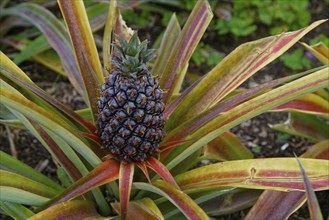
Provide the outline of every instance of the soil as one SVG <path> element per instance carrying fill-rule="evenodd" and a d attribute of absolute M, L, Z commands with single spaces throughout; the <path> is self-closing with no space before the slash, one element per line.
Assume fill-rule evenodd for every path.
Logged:
<path fill-rule="evenodd" d="M 294 153 L 299 156 L 306 151 L 313 143 L 305 139 L 294 136 L 288 136 L 272 130 L 268 125 L 285 122 L 288 118 L 288 113 L 276 113 L 270 112 L 262 114 L 239 125 L 231 129 L 240 139 L 254 154 L 255 158 L 282 157 L 293 157 Z M 0 150 L 1 150 L 16 157 L 20 160 L 43 173 L 57 182 L 56 167 L 50 155 L 36 138 L 35 138 L 27 131 L 0 125 Z M 20 66 L 38 85 L 63 103 L 75 110 L 85 107 L 82 99 L 66 78 L 59 76 L 40 65 L 33 62 L 28 61 L 21 64 Z M 281 63 L 275 62 L 256 74 L 241 86 L 247 88 L 284 76 L 289 70 L 284 67 Z M 323 214 L 325 218 L 329 215 L 329 191 L 316 192 Z M 301 208 L 288 219 L 292 220 L 309 219 L 307 205 L 306 204 Z M 229 215 L 221 216 L 215 219 L 235 220 L 242 219 L 248 213 L 248 209 Z M 216 45 L 216 39 L 211 39 L 214 43 L 214 47 L 224 53 L 229 53 L 237 45 L 232 45 L 229 39 L 227 44 Z M 144 33 L 147 38 L 155 39 L 159 31 L 157 27 L 156 29 L 142 30 L 138 33 Z M 329 23 L 319 27 L 307 38 L 310 39 L 320 33 L 327 33 Z M 203 68 L 198 67 L 192 64 L 190 71 L 197 72 L 201 75 L 205 73 L 205 69 L 210 69 L 210 67 Z M 316 20 L 324 17 L 314 13 L 311 20 Z M 312 7 L 318 7 L 319 1 L 316 1 Z M 10 219 L 5 217 L 0 215 L 0 219 Z M 255 40 L 253 39 L 242 39 L 242 41 Z"/>

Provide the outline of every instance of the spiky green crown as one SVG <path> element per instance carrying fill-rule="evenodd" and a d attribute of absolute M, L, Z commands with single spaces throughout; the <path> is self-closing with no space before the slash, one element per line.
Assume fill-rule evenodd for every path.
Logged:
<path fill-rule="evenodd" d="M 149 72 L 146 65 L 149 61 L 155 57 L 154 49 L 147 49 L 147 45 L 148 41 L 146 40 L 141 43 L 140 44 L 138 40 L 137 33 L 134 33 L 129 42 L 119 36 L 116 36 L 120 43 L 120 46 L 115 44 L 114 45 L 118 52 L 114 57 L 111 64 L 114 64 L 116 69 L 124 75 L 128 77 L 132 77 L 135 78 L 140 76 L 145 75 Z"/>

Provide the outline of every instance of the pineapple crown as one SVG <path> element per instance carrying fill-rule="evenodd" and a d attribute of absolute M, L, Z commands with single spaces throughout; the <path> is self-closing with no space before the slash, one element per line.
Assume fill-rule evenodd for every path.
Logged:
<path fill-rule="evenodd" d="M 141 43 L 139 43 L 136 31 L 128 42 L 124 39 L 117 35 L 116 36 L 120 43 L 120 46 L 114 43 L 114 47 L 117 49 L 118 53 L 113 57 L 112 64 L 114 64 L 117 70 L 121 72 L 124 76 L 136 78 L 140 76 L 148 74 L 148 70 L 146 65 L 149 61 L 155 57 L 154 49 L 147 49 L 147 45 L 148 41 L 146 40 Z"/>

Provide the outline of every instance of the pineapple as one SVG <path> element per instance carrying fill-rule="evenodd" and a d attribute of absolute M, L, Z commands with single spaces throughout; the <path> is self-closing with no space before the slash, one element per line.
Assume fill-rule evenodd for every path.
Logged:
<path fill-rule="evenodd" d="M 159 81 L 157 77 L 152 76 L 146 65 L 148 61 L 155 57 L 153 50 L 147 49 L 147 41 L 139 43 L 136 32 L 128 42 L 118 36 L 120 45 L 114 45 L 117 51 L 112 60 L 113 67 L 105 83 L 101 87 L 101 95 L 97 103 L 98 109 L 97 131 L 102 140 L 103 147 L 109 151 L 112 155 L 117 156 L 120 161 L 124 163 L 142 162 L 159 152 L 159 144 L 162 140 L 165 134 L 163 130 L 165 122 L 163 113 L 165 106 L 163 99 L 163 92 L 159 87 Z"/>

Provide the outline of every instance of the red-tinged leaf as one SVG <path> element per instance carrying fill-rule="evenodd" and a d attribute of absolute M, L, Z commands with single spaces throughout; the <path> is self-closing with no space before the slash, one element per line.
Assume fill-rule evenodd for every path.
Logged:
<path fill-rule="evenodd" d="M 17 66 L 10 61 L 9 59 L 5 59 L 0 66 L 1 72 L 1 73 L 5 75 L 16 83 L 23 88 L 27 88 L 39 97 L 51 105 L 55 107 L 59 110 L 64 113 L 68 116 L 73 119 L 74 122 L 78 122 L 79 123 L 92 133 L 95 132 L 96 128 L 94 125 L 79 115 L 57 100 L 50 96 L 44 91 L 36 85 L 23 73 L 26 76 L 22 76 L 16 72 L 11 70 L 13 70 L 11 66 L 16 68 Z"/>
<path fill-rule="evenodd" d="M 325 121 L 321 119 L 314 115 L 305 114 L 305 113 L 292 112 L 291 114 L 290 112 L 290 117 L 288 123 L 284 124 L 279 124 L 271 126 L 273 129 L 279 131 L 306 138 L 310 140 L 315 142 L 329 138 L 329 128 Z"/>
<path fill-rule="evenodd" d="M 298 166 L 295 162 L 295 158 L 269 158 L 265 159 L 254 159 L 222 162 L 222 163 L 213 164 L 197 168 L 179 175 L 175 177 L 177 184 L 185 191 L 192 191 L 216 187 L 228 186 L 255 189 L 268 189 L 285 191 L 298 190 L 304 190 L 303 181 Z M 326 160 L 312 159 L 300 159 L 310 179 L 315 190 L 324 190 L 329 188 L 328 164 Z"/>
<path fill-rule="evenodd" d="M 42 138 L 47 144 L 51 150 L 54 155 L 56 156 L 57 160 L 63 167 L 70 176 L 75 181 L 81 178 L 82 176 L 80 172 L 70 159 L 66 155 L 57 144 L 51 137 L 39 124 L 32 120 L 29 120 L 30 122 L 33 126 L 39 133 Z"/>
<path fill-rule="evenodd" d="M 49 43 L 59 55 L 70 80 L 72 84 L 83 97 L 84 94 L 84 88 L 83 83 L 81 79 L 78 67 L 76 64 L 74 56 L 71 45 L 69 41 L 69 37 L 67 33 L 63 24 L 49 11 L 45 8 L 31 3 L 23 3 L 25 4 L 20 4 L 8 10 L 7 12 L 14 15 L 22 17 L 30 22 L 34 25 L 46 36 Z"/>
<path fill-rule="evenodd" d="M 163 36 L 160 47 L 157 51 L 157 58 L 152 69 L 152 74 L 161 78 L 161 74 L 162 74 L 165 67 L 166 62 L 170 59 L 169 57 L 171 52 L 174 48 L 174 46 L 177 40 L 177 38 L 181 31 L 181 28 L 175 14 L 173 14 L 168 24 Z"/>
<path fill-rule="evenodd" d="M 226 99 L 210 109 L 196 117 L 189 120 L 172 130 L 167 134 L 163 141 L 164 142 L 175 140 L 179 140 L 186 139 L 186 137 L 194 132 L 208 122 L 210 122 L 221 114 L 231 109 L 244 101 L 248 100 L 252 98 L 258 94 L 260 94 L 272 87 L 274 87 L 285 82 L 296 79 L 309 73 L 312 73 L 314 70 L 309 71 L 291 76 L 285 77 L 263 84 L 259 86 L 237 94 L 231 97 Z M 171 149 L 165 153 L 167 154 L 161 155 L 162 160 L 166 159 L 166 163 L 172 160 L 171 159 L 177 156 L 173 153 L 171 153 Z M 176 152 L 184 150 L 180 146 L 180 149 L 175 149 Z M 165 158 L 170 154 L 169 159 Z M 164 130 L 168 129 L 166 125 Z M 170 124 L 171 120 L 166 124 Z M 175 100 L 173 103 L 177 101 Z M 318 70 L 319 68 L 315 69 Z"/>
<path fill-rule="evenodd" d="M 120 164 L 112 160 L 106 160 L 100 164 L 87 175 L 83 177 L 76 182 L 59 195 L 52 199 L 45 205 L 48 207 L 63 202 L 70 200 L 94 188 L 105 184 L 115 180 L 119 177 Z"/>
<path fill-rule="evenodd" d="M 94 134 L 87 133 L 83 132 L 80 132 L 81 135 L 98 144 L 101 144 L 101 139 L 98 135 Z"/>
<path fill-rule="evenodd" d="M 273 220 L 282 219 L 286 219 L 306 202 L 306 197 L 304 192 L 280 192 L 269 190 L 265 190 L 259 198 L 256 203 L 249 212 L 245 220 L 254 220 L 255 218 L 259 218 Z M 301 157 L 306 158 L 329 159 L 329 140 L 326 140 L 314 145 L 305 152 Z"/>
<path fill-rule="evenodd" d="M 318 115 L 325 116 L 329 119 L 329 102 L 323 98 L 318 95 L 314 94 L 308 94 L 301 97 L 286 103 L 282 105 L 278 106 L 273 109 L 275 111 L 295 111 Z"/>
<path fill-rule="evenodd" d="M 304 182 L 304 186 L 305 188 L 308 201 L 308 206 L 310 214 L 311 219 L 323 220 L 323 218 L 318 201 L 317 200 L 316 196 L 311 183 L 302 165 L 297 157 L 298 156 L 295 156 L 302 174 Z"/>
<path fill-rule="evenodd" d="M 173 152 L 166 159 L 167 164 L 166 165 L 168 169 L 171 169 L 210 141 L 229 129 L 247 120 L 273 108 L 284 103 L 297 98 L 301 96 L 326 87 L 329 81 L 328 72 L 329 68 L 327 67 L 318 71 L 288 83 L 244 102 L 225 112 L 213 116 L 211 120 L 207 122 L 202 126 L 196 127 L 197 130 L 188 136 L 187 138 L 198 139 L 195 143 L 183 148 L 175 148 Z"/>
<path fill-rule="evenodd" d="M 306 28 L 297 31 L 284 33 L 277 36 L 274 36 L 243 44 L 226 57 L 212 70 L 206 75 L 203 79 L 188 95 L 177 107 L 171 116 L 172 122 L 170 125 L 170 130 L 190 118 L 206 110 L 215 105 L 255 73 L 278 57 L 286 51 L 302 37 L 307 33 L 325 21 L 325 20 L 315 22 Z"/>
<path fill-rule="evenodd" d="M 134 165 L 133 163 L 129 164 L 125 164 L 121 163 L 120 167 L 119 178 L 119 182 L 120 202 L 120 215 L 121 219 L 125 220 L 126 219 L 127 211 L 129 203 L 130 198 L 131 188 L 133 180 L 134 169 Z"/>
<path fill-rule="evenodd" d="M 244 146 L 237 137 L 237 136 L 230 132 L 225 132 L 218 137 L 207 144 L 204 148 L 204 157 L 208 159 L 213 159 L 223 161 L 230 160 L 251 159 L 253 158 L 253 154 L 251 153 L 249 149 Z"/>
<path fill-rule="evenodd" d="M 129 204 L 128 209 L 126 220 L 136 220 L 136 216 L 138 219 L 153 220 L 164 220 L 164 218 L 161 213 L 160 211 L 154 202 L 154 201 L 148 198 L 144 198 L 140 200 L 131 201 Z M 111 203 L 112 207 L 114 208 L 117 213 L 120 213 L 120 207 L 119 203 Z"/>
<path fill-rule="evenodd" d="M 310 73 L 314 71 L 315 70 L 309 71 L 298 74 L 291 76 L 289 76 L 278 79 L 272 81 L 236 94 L 229 98 L 219 103 L 207 111 L 201 114 L 197 117 L 194 117 L 178 126 L 174 129 L 169 132 L 165 138 L 163 142 L 170 140 L 184 139 L 188 135 L 197 129 L 208 121 L 209 121 L 216 117 L 221 113 L 227 111 L 242 102 L 252 98 L 253 97 L 258 94 L 260 94 L 269 89 L 284 83 L 301 77 Z M 187 93 L 196 86 L 196 83 L 189 88 L 183 92 L 181 96 L 180 96 L 168 106 L 165 110 L 165 114 L 169 115 L 174 109 L 176 105 L 182 101 L 181 97 L 186 97 Z M 172 120 L 171 118 L 167 124 L 171 124 Z M 165 129 L 168 130 L 171 128 L 166 126 L 165 125 Z"/>
<path fill-rule="evenodd" d="M 146 161 L 146 165 L 155 172 L 164 180 L 169 183 L 173 186 L 179 189 L 179 187 L 169 171 L 162 163 L 153 157 L 151 157 Z"/>
<path fill-rule="evenodd" d="M 176 188 L 172 185 L 166 182 L 162 181 L 155 181 L 154 180 L 153 185 L 162 191 L 162 193 L 163 197 L 164 196 L 172 202 L 175 206 L 179 208 L 185 216 L 189 219 L 197 220 L 198 219 L 209 219 L 209 218 L 203 210 L 186 194 L 182 191 Z"/>
<path fill-rule="evenodd" d="M 177 141 L 165 142 L 161 142 L 160 147 L 161 152 L 163 152 L 167 150 L 175 147 L 181 144 L 186 143 L 192 141 L 190 140 L 175 140 Z"/>
<path fill-rule="evenodd" d="M 173 94 L 173 92 L 179 90 L 183 78 L 186 72 L 186 67 L 188 66 L 188 62 L 192 54 L 206 29 L 210 22 L 213 16 L 209 3 L 205 0 L 199 0 L 195 6 L 184 26 L 183 30 L 181 31 L 176 40 L 168 60 L 164 65 L 166 68 L 161 69 L 159 73 L 161 76 L 160 82 L 161 88 L 168 92 L 164 94 L 166 102 L 169 102 Z"/>
<path fill-rule="evenodd" d="M 329 65 L 329 48 L 322 42 L 318 43 L 318 44 L 311 46 L 310 46 L 307 44 L 302 42 L 301 44 L 316 57 L 319 61 L 325 65 Z"/>
<path fill-rule="evenodd" d="M 147 169 L 147 165 L 146 167 L 145 163 L 137 163 L 136 165 L 141 169 L 147 179 L 150 184 L 151 184 L 151 180 L 149 176 L 148 170 Z"/>
<path fill-rule="evenodd" d="M 238 189 L 238 190 L 225 194 L 222 196 L 218 196 L 212 199 L 206 201 L 198 205 L 209 215 L 212 216 L 216 216 L 233 213 L 237 212 L 241 210 L 249 207 L 253 205 L 262 192 L 261 190 L 244 190 Z"/>
<path fill-rule="evenodd" d="M 329 139 L 328 139 L 317 143 L 307 150 L 301 157 L 306 158 L 315 158 L 320 159 L 329 160 Z"/>
<path fill-rule="evenodd" d="M 71 219 L 95 219 L 99 220 L 106 219 L 110 219 L 107 217 L 103 217 L 97 213 L 96 207 L 93 205 L 95 204 L 90 201 L 82 200 L 76 200 L 72 201 L 67 201 L 53 206 L 36 214 L 30 218 L 28 219 L 31 220 L 36 220 L 45 219 L 50 220 Z"/>
<path fill-rule="evenodd" d="M 88 98 L 89 106 L 90 106 L 94 121 L 97 117 L 97 108 L 96 103 L 99 96 L 99 87 L 104 81 L 102 69 L 98 55 L 96 47 L 88 20 L 86 12 L 83 1 L 71 1 L 59 0 L 58 3 L 63 16 L 68 28 L 76 59 L 78 63 L 80 73 L 86 89 Z M 93 71 L 84 71 L 89 69 L 90 67 Z"/>
<path fill-rule="evenodd" d="M 271 220 L 286 219 L 294 212 L 300 207 L 302 206 L 305 201 L 305 192 L 279 192 L 271 190 L 266 190 L 259 198 L 256 203 L 245 218 L 245 220 L 254 220 L 259 218 L 264 219 Z"/>

